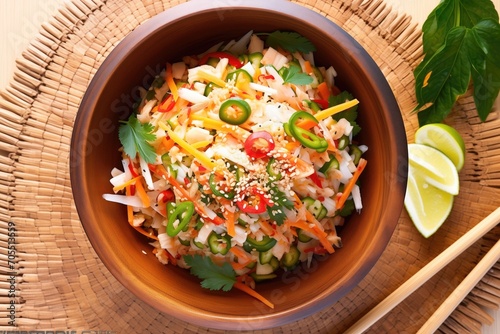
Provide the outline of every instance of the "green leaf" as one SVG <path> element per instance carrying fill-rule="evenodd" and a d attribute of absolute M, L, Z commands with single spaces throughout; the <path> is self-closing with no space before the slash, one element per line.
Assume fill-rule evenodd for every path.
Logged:
<path fill-rule="evenodd" d="M 299 34 L 295 32 L 289 32 L 275 31 L 267 36 L 266 43 L 267 45 L 276 49 L 281 48 L 292 53 L 297 52 L 307 53 L 316 51 L 315 46 L 306 38 Z"/>
<path fill-rule="evenodd" d="M 451 110 L 458 97 L 466 92 L 470 79 L 471 73 L 467 49 L 467 40 L 469 33 L 469 29 L 462 27 L 456 27 L 451 30 L 447 36 L 445 43 L 424 65 L 416 76 L 416 96 L 418 104 L 415 110 L 420 111 L 424 110 L 431 106 L 434 119 L 444 119 Z M 424 116 L 429 112 L 419 116 L 420 126 L 429 122 Z"/>
<path fill-rule="evenodd" d="M 458 27 L 451 29 L 443 46 L 420 67 L 420 72 L 416 73 L 416 94 L 418 105 L 415 110 L 420 111 L 418 116 L 420 126 L 428 123 L 441 122 L 449 113 L 458 98 L 467 91 L 471 78 L 474 84 L 474 98 L 479 117 L 484 121 L 492 109 L 495 100 L 498 95 L 500 88 L 500 26 L 497 22 L 485 19 L 472 28 Z"/>
<path fill-rule="evenodd" d="M 485 121 L 492 108 L 500 89 L 500 26 L 498 22 L 490 20 L 484 20 L 479 23 L 471 30 L 470 37 L 467 42 L 469 51 L 468 55 L 471 66 L 472 79 L 474 86 L 474 99 L 480 120 Z"/>
<path fill-rule="evenodd" d="M 471 1 L 457 0 L 443 0 L 430 14 L 424 23 L 422 28 L 423 34 L 423 45 L 424 53 L 431 56 L 443 45 L 447 35 L 450 30 L 455 27 L 460 26 L 471 28 L 484 19 L 490 19 L 498 21 L 498 14 L 495 9 L 493 2 L 490 0 L 475 0 Z"/>
<path fill-rule="evenodd" d="M 272 207 L 267 207 L 267 212 L 272 220 L 276 222 L 278 226 L 281 226 L 287 218 L 285 213 L 283 209 L 286 208 L 290 210 L 294 208 L 294 203 L 290 200 L 286 194 L 279 189 L 276 185 L 271 183 L 268 185 L 269 189 L 269 193 L 274 204 Z"/>
<path fill-rule="evenodd" d="M 285 68 L 283 71 L 283 79 L 285 83 L 288 83 L 296 85 L 307 85 L 312 83 L 313 82 L 313 78 L 309 75 L 305 73 L 301 72 L 300 68 L 297 66 L 290 66 L 289 68 Z"/>
<path fill-rule="evenodd" d="M 343 118 L 349 121 L 353 128 L 352 132 L 354 137 L 361 131 L 361 127 L 357 124 L 356 120 L 358 115 L 357 109 L 357 105 L 354 106 L 332 116 L 334 120 L 338 121 Z M 352 94 L 346 91 L 344 91 L 339 94 L 335 96 L 330 96 L 328 103 L 330 107 L 352 100 L 353 98 Z"/>
<path fill-rule="evenodd" d="M 138 154 L 148 163 L 153 163 L 156 159 L 156 153 L 154 148 L 148 142 L 156 140 L 156 135 L 152 133 L 154 127 L 149 123 L 141 124 L 134 113 L 129 118 L 127 122 L 122 122 L 119 128 L 119 139 L 127 155 L 133 158 Z"/>
<path fill-rule="evenodd" d="M 218 265 L 213 262 L 210 257 L 197 254 L 193 255 L 184 255 L 183 258 L 187 265 L 191 267 L 190 272 L 202 280 L 201 285 L 204 288 L 212 290 L 220 290 L 227 291 L 231 290 L 236 280 L 236 273 L 230 264 L 226 262 L 221 266 Z"/>

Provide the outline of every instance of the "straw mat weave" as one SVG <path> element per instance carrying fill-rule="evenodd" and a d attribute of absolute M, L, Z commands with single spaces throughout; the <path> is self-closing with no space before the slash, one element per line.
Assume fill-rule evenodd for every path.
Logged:
<path fill-rule="evenodd" d="M 183 1 L 132 0 L 128 1 L 73 0 L 45 25 L 18 61 L 14 77 L 0 100 L 0 168 L 0 329 L 15 328 L 9 325 L 9 302 L 16 302 L 15 329 L 108 330 L 118 333 L 218 333 L 167 316 L 138 300 L 114 279 L 96 256 L 82 228 L 72 200 L 68 165 L 72 126 L 82 97 L 93 75 L 111 50 L 133 29 L 151 17 Z M 357 287 L 331 307 L 300 321 L 261 333 L 340 333 L 393 291 L 448 246 L 500 205 L 500 121 L 496 110 L 485 123 L 479 122 L 472 98 L 468 94 L 461 99 L 447 122 L 457 128 L 466 140 L 466 164 L 461 173 L 461 190 L 449 219 L 435 235 L 426 240 L 419 234 L 404 211 L 389 246 L 373 269 Z M 415 104 L 412 70 L 421 58 L 421 36 L 416 24 L 408 17 L 397 15 L 380 0 L 297 0 L 299 4 L 315 10 L 343 27 L 363 45 L 379 65 L 389 81 L 401 107 L 410 143 L 418 124 L 411 111 Z M 370 329 L 374 333 L 414 333 L 470 271 L 497 239 L 500 234 L 498 227 L 451 263 Z M 500 301 L 500 266 L 493 268 L 439 330 L 446 332 L 480 332 L 481 324 L 493 321 L 481 308 L 496 308 Z M 8 262 L 9 222 L 17 228 L 15 266 L 11 269 Z M 9 280 L 14 274 L 15 282 Z"/>

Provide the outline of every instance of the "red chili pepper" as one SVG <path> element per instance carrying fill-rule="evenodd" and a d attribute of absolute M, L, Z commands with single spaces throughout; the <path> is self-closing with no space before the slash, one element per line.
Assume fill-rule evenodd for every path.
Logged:
<path fill-rule="evenodd" d="M 273 137 L 269 132 L 265 131 L 259 131 L 251 134 L 245 141 L 244 146 L 246 152 L 249 157 L 256 159 L 262 158 L 266 157 L 268 153 L 272 151 L 275 147 L 275 143 Z"/>
<path fill-rule="evenodd" d="M 170 189 L 166 189 L 158 194 L 157 198 L 157 202 L 160 203 L 165 203 L 173 201 L 175 199 L 175 195 L 173 191 Z"/>
<path fill-rule="evenodd" d="M 169 96 L 162 101 L 158 107 L 158 111 L 161 112 L 168 112 L 172 110 L 175 106 L 176 102 L 173 97 L 173 95 L 169 94 Z"/>
<path fill-rule="evenodd" d="M 263 79 L 269 80 L 273 80 L 275 79 L 273 75 L 267 74 L 269 75 L 265 75 L 261 74 L 263 75 L 259 75 L 258 80 L 259 78 L 259 81 Z"/>
<path fill-rule="evenodd" d="M 321 179 L 315 170 L 310 176 L 309 174 L 309 179 L 317 186 L 322 189 L 323 188 L 322 184 Z"/>
<path fill-rule="evenodd" d="M 129 162 L 128 166 L 129 170 L 131 173 L 133 178 L 135 178 L 139 176 L 135 170 L 135 169 L 131 160 L 129 158 Z"/>
<path fill-rule="evenodd" d="M 312 247 L 304 249 L 304 253 L 308 253 L 312 252 L 312 253 L 320 255 L 325 255 L 323 254 L 329 253 L 327 251 L 324 247 L 320 246 L 314 246 L 316 247 Z"/>
<path fill-rule="evenodd" d="M 319 99 L 313 99 L 312 101 L 318 104 L 321 108 L 322 109 L 327 109 L 329 105 L 328 101 L 327 100 Z"/>
<path fill-rule="evenodd" d="M 245 213 L 254 214 L 260 214 L 265 212 L 267 206 L 271 206 L 275 205 L 267 199 L 264 194 L 255 187 L 250 187 L 246 192 L 243 199 L 238 200 L 236 203 L 239 209 Z"/>
<path fill-rule="evenodd" d="M 212 52 L 204 55 L 199 61 L 199 65 L 201 65 L 206 64 L 209 58 L 220 58 L 218 59 L 224 58 L 228 59 L 228 61 L 229 65 L 234 66 L 234 67 L 239 69 L 240 68 L 244 65 L 237 57 L 227 52 Z"/>

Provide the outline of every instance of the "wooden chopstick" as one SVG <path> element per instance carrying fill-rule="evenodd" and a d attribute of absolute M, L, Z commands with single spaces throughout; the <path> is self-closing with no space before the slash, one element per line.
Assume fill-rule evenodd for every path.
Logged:
<path fill-rule="evenodd" d="M 491 268 L 500 258 L 500 241 L 497 242 L 488 252 L 467 276 L 448 297 L 440 306 L 421 328 L 418 332 L 418 334 L 429 333 L 434 333 L 453 311 L 486 274 Z"/>
<path fill-rule="evenodd" d="M 418 288 L 426 282 L 444 267 L 459 255 L 493 228 L 500 222 L 500 208 L 498 208 L 490 214 L 479 223 L 461 237 L 435 258 L 410 278 L 397 289 L 366 314 L 345 332 L 345 334 L 351 333 L 356 334 L 362 333 L 401 302 Z"/>

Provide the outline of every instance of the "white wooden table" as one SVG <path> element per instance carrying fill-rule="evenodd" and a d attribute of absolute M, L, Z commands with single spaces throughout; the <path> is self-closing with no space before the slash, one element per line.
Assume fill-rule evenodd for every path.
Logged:
<path fill-rule="evenodd" d="M 35 35 L 39 32 L 40 26 L 56 13 L 58 8 L 63 5 L 67 0 L 0 0 L 0 34 L 1 38 L 0 51 L 0 89 L 4 89 L 12 77 L 15 66 L 15 60 L 20 57 L 22 53 Z M 385 0 L 392 8 L 401 12 L 409 14 L 420 24 L 424 22 L 427 16 L 439 2 L 439 0 L 420 0 L 416 1 L 400 0 Z M 494 325 L 490 326 L 484 326 L 483 333 L 488 334 L 500 333 L 500 311 L 490 311 L 495 319 Z M 500 10 L 500 0 L 493 0 L 498 12 Z"/>

